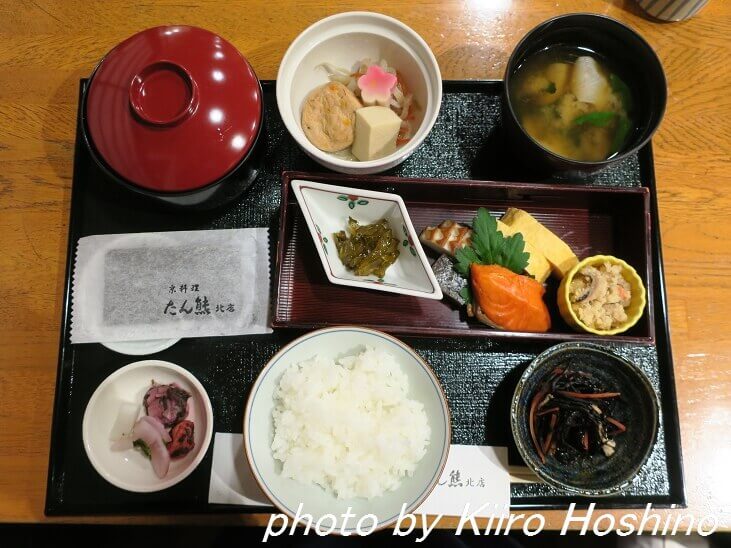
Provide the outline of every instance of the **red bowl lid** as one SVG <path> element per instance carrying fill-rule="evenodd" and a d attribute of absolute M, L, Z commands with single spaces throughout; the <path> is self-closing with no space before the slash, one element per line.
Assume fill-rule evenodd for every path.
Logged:
<path fill-rule="evenodd" d="M 86 123 L 91 141 L 96 151 L 114 172 L 131 183 L 157 192 L 184 192 L 201 188 L 223 177 L 245 157 L 257 139 L 262 122 L 261 86 L 251 66 L 235 47 L 219 36 L 203 29 L 189 26 L 163 26 L 149 29 L 134 35 L 118 45 L 105 56 L 92 76 L 86 100 Z"/>

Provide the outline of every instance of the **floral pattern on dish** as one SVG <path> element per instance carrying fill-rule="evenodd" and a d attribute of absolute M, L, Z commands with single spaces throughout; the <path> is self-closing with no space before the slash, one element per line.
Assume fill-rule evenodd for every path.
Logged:
<path fill-rule="evenodd" d="M 370 202 L 365 199 L 359 199 L 359 196 L 355 195 L 346 195 L 342 194 L 337 196 L 337 199 L 341 201 L 347 202 L 349 209 L 354 209 L 358 205 L 365 206 Z"/>

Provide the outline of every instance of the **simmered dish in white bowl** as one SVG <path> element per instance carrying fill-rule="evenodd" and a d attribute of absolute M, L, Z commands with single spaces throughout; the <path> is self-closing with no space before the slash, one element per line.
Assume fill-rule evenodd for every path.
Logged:
<path fill-rule="evenodd" d="M 244 447 L 253 474 L 263 491 L 281 511 L 292 517 L 298 512 L 311 514 L 314 520 L 331 513 L 338 521 L 334 530 L 349 532 L 363 515 L 375 514 L 378 529 L 393 524 L 404 504 L 407 512 L 414 511 L 426 498 L 437 483 L 447 458 L 451 434 L 449 412 L 445 396 L 433 372 L 413 350 L 393 337 L 377 331 L 355 327 L 337 327 L 312 332 L 292 342 L 275 355 L 264 368 L 251 390 L 244 416 Z M 349 508 L 355 517 L 344 524 L 342 516 Z"/>
<path fill-rule="evenodd" d="M 345 173 L 377 173 L 397 165 L 413 153 L 432 128 L 440 109 L 442 90 L 441 75 L 435 58 L 425 42 L 413 30 L 393 18 L 371 12 L 348 12 L 323 19 L 307 29 L 293 42 L 282 60 L 277 79 L 277 100 L 280 114 L 288 130 L 306 153 L 325 167 Z"/>

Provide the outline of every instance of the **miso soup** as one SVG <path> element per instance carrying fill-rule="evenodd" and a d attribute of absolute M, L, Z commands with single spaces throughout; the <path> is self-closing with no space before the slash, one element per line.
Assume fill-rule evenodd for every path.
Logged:
<path fill-rule="evenodd" d="M 545 148 L 561 156 L 578 161 L 601 161 L 612 157 L 622 150 L 634 126 L 632 115 L 632 93 L 627 85 L 600 57 L 586 50 L 557 47 L 547 49 L 529 57 L 521 64 L 512 77 L 509 92 L 511 101 L 519 122 L 526 132 Z"/>

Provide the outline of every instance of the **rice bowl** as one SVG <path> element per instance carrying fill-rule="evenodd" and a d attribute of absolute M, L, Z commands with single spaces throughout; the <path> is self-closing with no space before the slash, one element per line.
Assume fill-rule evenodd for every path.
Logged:
<path fill-rule="evenodd" d="M 356 327 L 336 327 L 311 332 L 285 346 L 266 364 L 251 389 L 244 413 L 244 448 L 251 472 L 262 490 L 278 509 L 292 519 L 295 515 L 310 514 L 314 520 L 331 513 L 336 519 L 335 529 L 344 534 L 352 533 L 359 518 L 373 513 L 379 529 L 393 524 L 401 511 L 412 512 L 425 500 L 438 481 L 447 460 L 451 435 L 449 411 L 445 396 L 437 378 L 426 363 L 410 348 L 399 340 L 378 331 Z M 275 394 L 286 371 L 294 365 L 311 360 L 317 355 L 332 367 L 334 361 L 357 356 L 368 347 L 390 354 L 407 380 L 407 391 L 404 397 L 402 389 L 393 391 L 402 403 L 409 399 L 422 405 L 427 420 L 429 441 L 420 460 L 404 467 L 403 473 L 387 474 L 382 472 L 392 464 L 384 460 L 376 473 L 380 477 L 373 479 L 374 493 L 387 486 L 380 496 L 338 498 L 334 492 L 342 490 L 342 495 L 367 494 L 367 487 L 359 492 L 358 481 L 373 477 L 373 471 L 361 476 L 356 472 L 345 476 L 344 486 L 355 485 L 355 490 L 326 488 L 313 482 L 311 478 L 305 483 L 284 475 L 285 466 L 275 456 L 271 446 L 275 440 Z M 308 429 L 314 421 L 312 407 L 313 397 L 308 397 L 304 417 L 309 418 Z M 296 468 L 295 475 L 301 480 L 310 468 Z M 423 430 L 412 438 L 423 445 L 426 436 Z M 347 512 L 354 516 L 346 525 L 341 516 Z M 358 435 L 351 432 L 334 439 L 342 441 L 349 436 Z M 414 411 L 420 406 L 404 405 Z M 290 441 L 285 441 L 283 447 L 290 448 Z M 401 479 L 397 486 L 393 481 L 394 477 Z M 418 448 L 411 454 L 419 456 Z M 362 396 L 360 401 L 365 402 L 368 397 Z M 325 469 L 312 467 L 321 472 Z M 395 382 L 393 388 L 402 384 Z"/>

